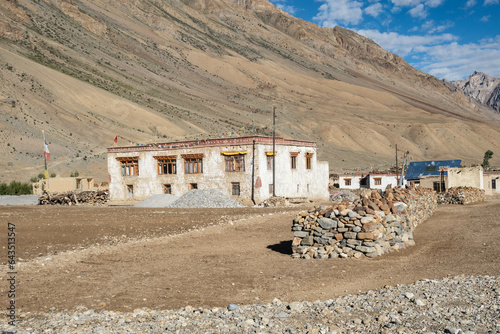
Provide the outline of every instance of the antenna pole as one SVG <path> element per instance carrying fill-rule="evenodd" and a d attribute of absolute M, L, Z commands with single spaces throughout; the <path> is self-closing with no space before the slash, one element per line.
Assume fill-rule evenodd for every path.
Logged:
<path fill-rule="evenodd" d="M 276 107 L 273 107 L 273 197 L 277 196 L 275 191 L 276 189 L 275 174 L 275 154 L 276 156 L 275 147 L 275 113 Z"/>

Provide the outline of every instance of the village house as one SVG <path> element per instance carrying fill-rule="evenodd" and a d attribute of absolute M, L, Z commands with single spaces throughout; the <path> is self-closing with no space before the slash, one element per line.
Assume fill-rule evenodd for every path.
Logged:
<path fill-rule="evenodd" d="M 434 161 L 415 161 L 410 163 L 405 174 L 406 181 L 411 185 L 434 189 L 436 191 L 443 191 L 449 187 L 447 182 L 448 170 L 450 168 L 459 168 L 461 164 L 461 160 L 438 160 Z"/>
<path fill-rule="evenodd" d="M 499 196 L 500 194 L 500 171 L 496 170 L 498 171 L 488 171 L 484 172 L 484 185 L 485 195 L 490 196 Z"/>
<path fill-rule="evenodd" d="M 45 192 L 52 193 L 60 193 L 74 191 L 93 191 L 102 190 L 107 188 L 107 181 L 100 184 L 97 184 L 92 177 L 65 177 L 55 176 L 57 177 L 46 179 L 42 179 L 37 182 L 32 184 L 33 190 L 33 194 L 37 195 L 41 195 Z"/>
<path fill-rule="evenodd" d="M 397 187 L 399 178 L 397 174 L 387 174 L 372 173 L 368 174 L 343 174 L 339 175 L 339 189 L 358 189 L 363 188 L 378 189 L 385 190 L 388 186 L 393 188 Z M 405 185 L 406 181 L 402 184 Z"/>
<path fill-rule="evenodd" d="M 192 189 L 216 189 L 244 204 L 260 203 L 273 195 L 273 137 L 255 136 L 235 138 L 224 138 L 167 143 L 151 145 L 108 148 L 108 171 L 110 179 L 109 188 L 111 202 L 140 201 L 150 196 L 163 193 L 180 196 Z M 317 150 L 315 142 L 275 138 L 275 195 L 294 198 L 301 197 L 311 199 L 328 199 L 329 166 L 327 162 L 317 161 Z"/>

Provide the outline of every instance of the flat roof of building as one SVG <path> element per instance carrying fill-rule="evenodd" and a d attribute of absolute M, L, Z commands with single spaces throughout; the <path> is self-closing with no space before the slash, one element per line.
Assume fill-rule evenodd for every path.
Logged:
<path fill-rule="evenodd" d="M 273 137 L 261 136 L 247 136 L 243 137 L 213 138 L 212 139 L 183 141 L 160 143 L 142 145 L 126 146 L 119 146 L 107 148 L 108 153 L 128 152 L 135 151 L 150 151 L 170 149 L 177 149 L 181 148 L 218 146 L 237 145 L 246 145 L 251 144 L 255 141 L 256 144 L 272 145 L 273 141 Z M 285 139 L 281 137 L 275 137 L 275 145 L 307 146 L 310 147 L 316 147 L 316 142 L 309 141 Z"/>

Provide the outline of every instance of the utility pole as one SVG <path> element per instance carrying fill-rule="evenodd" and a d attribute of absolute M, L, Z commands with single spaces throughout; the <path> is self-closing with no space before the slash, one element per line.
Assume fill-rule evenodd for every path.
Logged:
<path fill-rule="evenodd" d="M 277 196 L 275 191 L 276 189 L 275 174 L 275 154 L 276 156 L 275 147 L 275 113 L 276 107 L 273 107 L 273 153 L 272 151 L 273 157 L 273 197 Z"/>
<path fill-rule="evenodd" d="M 396 171 L 397 183 L 399 186 L 399 172 L 398 161 L 398 157 L 397 144 L 395 145 L 396 153 Z"/>
<path fill-rule="evenodd" d="M 252 178 L 251 183 L 252 181 L 251 194 L 251 199 L 255 206 L 254 194 L 255 190 L 254 189 L 255 185 L 254 183 L 255 165 L 255 138 L 253 141 L 253 145 L 252 162 Z"/>

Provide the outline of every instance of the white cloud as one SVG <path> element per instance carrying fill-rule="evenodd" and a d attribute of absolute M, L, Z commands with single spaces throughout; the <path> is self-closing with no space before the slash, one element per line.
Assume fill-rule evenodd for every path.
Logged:
<path fill-rule="evenodd" d="M 476 0 L 468 0 L 466 4 L 466 8 L 470 8 L 476 5 L 477 4 Z"/>
<path fill-rule="evenodd" d="M 413 66 L 423 71 L 442 79 L 455 80 L 463 79 L 471 74 L 475 71 L 480 71 L 495 77 L 500 77 L 500 68 L 499 64 L 500 54 L 500 34 L 494 38 L 481 40 L 477 43 L 459 44 L 458 37 L 450 34 L 428 35 L 402 35 L 393 32 L 387 33 L 383 33 L 376 30 L 359 30 L 358 33 L 373 40 L 385 49 L 404 57 Z"/>
<path fill-rule="evenodd" d="M 488 5 L 499 4 L 499 0 L 485 0 L 484 2 L 484 6 Z"/>
<path fill-rule="evenodd" d="M 483 22 L 488 22 L 491 16 L 492 15 L 486 15 L 488 16 L 483 16 L 480 20 Z"/>
<path fill-rule="evenodd" d="M 285 11 L 292 15 L 296 14 L 297 10 L 298 10 L 296 7 L 288 5 L 287 4 L 285 0 L 271 0 L 271 1 L 276 7 Z"/>
<path fill-rule="evenodd" d="M 391 1 L 395 6 L 400 7 L 412 7 L 417 5 L 421 3 L 423 1 L 421 0 L 391 0 Z"/>
<path fill-rule="evenodd" d="M 362 7 L 363 3 L 355 0 L 321 0 L 324 4 L 320 6 L 318 14 L 312 19 L 321 26 L 328 27 L 335 27 L 338 23 L 346 25 L 351 24 L 355 25 L 361 22 L 363 14 Z"/>
<path fill-rule="evenodd" d="M 375 3 L 365 8 L 365 13 L 374 17 L 376 17 L 381 13 L 383 9 L 382 4 L 378 3 Z"/>
<path fill-rule="evenodd" d="M 408 12 L 412 17 L 417 18 L 425 19 L 427 17 L 428 13 L 424 5 L 422 4 L 420 4 L 415 7 L 409 10 Z"/>
<path fill-rule="evenodd" d="M 458 80 L 466 77 L 475 71 L 479 71 L 495 77 L 500 77 L 500 68 L 498 65 L 498 59 L 500 59 L 500 35 L 495 38 L 483 40 L 478 43 L 472 43 L 461 45 L 456 42 L 448 44 L 430 47 L 424 51 L 430 56 L 432 63 L 424 64 L 422 70 L 440 78 L 446 78 L 450 80 Z"/>
<path fill-rule="evenodd" d="M 383 33 L 376 30 L 360 30 L 356 32 L 373 40 L 378 44 L 385 49 L 404 57 L 415 51 L 418 47 L 427 47 L 457 40 L 456 36 L 450 34 L 432 35 L 418 36 L 420 35 L 401 35 L 395 32 Z"/>
<path fill-rule="evenodd" d="M 430 34 L 439 33 L 440 33 L 454 26 L 454 24 L 451 20 L 441 25 L 437 26 L 436 26 L 434 20 L 429 20 L 431 21 L 426 21 L 422 26 L 422 30 L 425 31 Z"/>
<path fill-rule="evenodd" d="M 432 8 L 434 8 L 439 6 L 445 1 L 443 0 L 428 0 L 424 3 L 428 6 Z"/>

